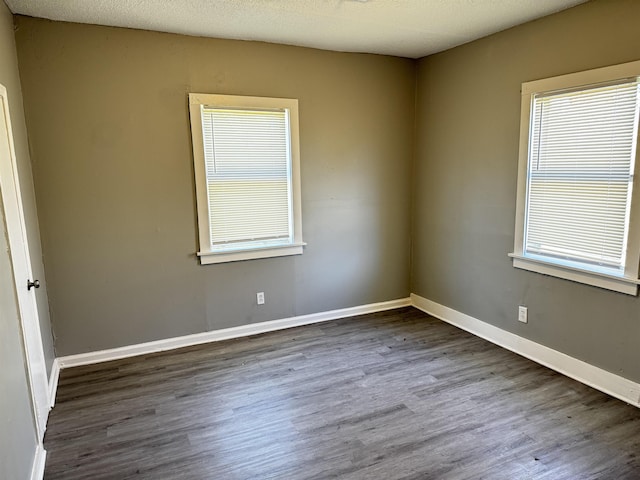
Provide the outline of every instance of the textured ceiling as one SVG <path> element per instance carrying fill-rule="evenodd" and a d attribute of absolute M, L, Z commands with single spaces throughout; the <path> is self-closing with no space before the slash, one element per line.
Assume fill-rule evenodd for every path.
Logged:
<path fill-rule="evenodd" d="M 584 2 L 586 0 L 5 0 L 13 13 L 64 21 L 134 28 L 212 37 L 263 41 L 341 51 L 376 53 L 416 58 L 437 52 Z"/>

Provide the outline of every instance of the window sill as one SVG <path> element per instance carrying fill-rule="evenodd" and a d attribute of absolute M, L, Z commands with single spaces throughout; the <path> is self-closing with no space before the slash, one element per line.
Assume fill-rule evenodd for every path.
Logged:
<path fill-rule="evenodd" d="M 303 248 L 307 243 L 299 243 L 297 244 L 290 244 L 279 246 L 272 246 L 261 248 L 220 252 L 198 252 L 197 254 L 202 265 L 208 264 L 223 263 L 255 259 L 295 255 L 299 255 L 303 253 Z"/>
<path fill-rule="evenodd" d="M 514 253 L 508 253 L 509 257 L 513 258 L 513 265 L 514 267 L 573 281 L 631 295 L 637 295 L 638 286 L 640 280 L 631 278 L 618 276 L 597 272 L 591 272 L 534 258 L 528 257 Z"/>

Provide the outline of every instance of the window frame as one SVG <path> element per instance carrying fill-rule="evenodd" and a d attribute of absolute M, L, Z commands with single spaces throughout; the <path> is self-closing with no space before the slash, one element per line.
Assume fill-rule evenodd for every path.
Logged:
<path fill-rule="evenodd" d="M 194 93 L 188 94 L 192 139 L 199 243 L 199 251 L 196 253 L 203 265 L 263 258 L 267 258 L 302 254 L 304 245 L 302 238 L 302 224 L 299 131 L 298 99 Z M 288 111 L 289 126 L 291 185 L 291 219 L 293 231 L 292 241 L 281 245 L 273 245 L 213 251 L 211 247 L 211 229 L 209 213 L 209 202 L 207 184 L 202 118 L 203 107 L 262 109 L 284 109 Z"/>
<path fill-rule="evenodd" d="M 635 170 L 632 182 L 632 190 L 624 272 L 621 276 L 584 268 L 579 264 L 550 257 L 528 254 L 524 250 L 524 241 L 528 187 L 529 151 L 530 145 L 532 108 L 535 95 L 564 90 L 586 88 L 598 84 L 640 77 L 640 61 L 627 63 L 564 75 L 523 83 L 521 93 L 521 110 L 516 211 L 515 223 L 514 252 L 508 254 L 513 260 L 513 267 L 548 275 L 631 295 L 637 295 L 639 281 L 638 277 L 640 261 L 640 127 L 636 133 L 637 146 L 635 161 Z"/>

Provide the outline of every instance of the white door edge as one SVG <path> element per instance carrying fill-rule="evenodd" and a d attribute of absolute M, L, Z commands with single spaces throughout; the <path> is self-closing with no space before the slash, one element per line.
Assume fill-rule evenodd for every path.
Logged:
<path fill-rule="evenodd" d="M 25 362 L 29 380 L 34 420 L 39 441 L 43 438 L 49 410 L 48 391 L 48 382 L 38 315 L 35 290 L 27 290 L 27 280 L 33 280 L 20 188 L 6 88 L 0 84 L 0 185 L 8 234 L 9 244 L 20 313 L 21 329 L 24 342 Z"/>

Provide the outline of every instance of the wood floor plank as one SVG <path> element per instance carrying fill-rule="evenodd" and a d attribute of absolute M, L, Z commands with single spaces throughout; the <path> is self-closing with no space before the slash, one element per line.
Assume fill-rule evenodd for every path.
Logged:
<path fill-rule="evenodd" d="M 61 373 L 56 405 L 51 414 L 44 444 L 48 452 L 45 476 L 46 480 L 119 479 L 296 479 L 435 479 L 440 480 L 513 479 L 640 479 L 640 410 L 639 410 L 409 307 L 401 309 L 105 363 L 65 370 Z"/>

